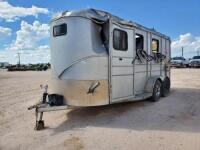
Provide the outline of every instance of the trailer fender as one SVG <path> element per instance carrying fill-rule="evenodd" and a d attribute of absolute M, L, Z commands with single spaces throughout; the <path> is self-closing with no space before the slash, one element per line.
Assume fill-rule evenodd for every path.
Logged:
<path fill-rule="evenodd" d="M 150 77 L 147 81 L 146 85 L 145 86 L 145 92 L 149 93 L 153 93 L 153 90 L 155 82 L 158 80 L 162 83 L 164 81 L 164 77 L 162 76 L 152 76 L 154 77 Z"/>

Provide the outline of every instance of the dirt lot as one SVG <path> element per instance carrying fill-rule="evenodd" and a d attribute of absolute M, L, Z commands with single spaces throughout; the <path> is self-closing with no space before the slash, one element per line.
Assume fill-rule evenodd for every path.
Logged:
<path fill-rule="evenodd" d="M 75 109 L 57 112 L 46 113 L 44 116 L 46 125 L 46 129 L 41 131 L 33 131 L 35 118 L 34 111 L 28 111 L 27 107 L 36 102 L 40 96 L 41 93 L 39 85 L 44 83 L 48 83 L 49 77 L 49 72 L 10 72 L 0 71 L 0 150 L 8 149 L 15 150 L 21 149 L 25 150 L 30 149 L 45 150 L 43 149 L 54 150 L 82 150 L 86 149 L 93 150 L 166 150 L 200 150 L 200 69 L 172 69 L 172 88 L 170 96 L 166 98 L 162 98 L 159 102 L 153 103 L 146 101 L 119 104 L 108 106 Z"/>

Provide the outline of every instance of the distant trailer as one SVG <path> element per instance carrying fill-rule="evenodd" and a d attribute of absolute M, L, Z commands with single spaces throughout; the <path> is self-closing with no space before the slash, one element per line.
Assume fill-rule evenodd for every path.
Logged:
<path fill-rule="evenodd" d="M 158 101 L 161 96 L 167 96 L 170 90 L 170 68 L 169 64 L 171 52 L 170 45 L 171 42 L 169 37 L 154 30 L 129 21 L 127 21 L 103 11 L 91 9 L 76 11 L 67 11 L 56 17 L 51 22 L 51 57 L 52 79 L 51 90 L 48 94 L 46 85 L 42 102 L 30 108 L 36 108 L 36 114 L 41 113 L 39 120 L 36 121 L 36 129 L 40 129 L 44 127 L 44 123 L 42 119 L 42 115 L 44 111 L 61 110 L 66 109 L 71 106 L 76 106 L 80 107 L 89 106 L 96 106 L 105 105 L 122 102 L 143 100 L 150 97 L 152 101 Z"/>

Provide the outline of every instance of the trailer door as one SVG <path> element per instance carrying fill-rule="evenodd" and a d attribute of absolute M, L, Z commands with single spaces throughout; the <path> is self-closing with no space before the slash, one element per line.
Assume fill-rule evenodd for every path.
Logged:
<path fill-rule="evenodd" d="M 110 93 L 111 91 L 110 97 L 111 103 L 112 103 L 124 100 L 134 96 L 134 86 L 133 88 L 134 83 L 133 76 L 134 76 L 133 71 L 133 61 L 135 57 L 135 51 L 133 51 L 134 47 L 133 48 L 135 42 L 133 41 L 134 39 L 134 29 L 124 28 L 115 24 L 111 24 L 110 27 L 110 46 L 109 44 L 110 50 Z"/>

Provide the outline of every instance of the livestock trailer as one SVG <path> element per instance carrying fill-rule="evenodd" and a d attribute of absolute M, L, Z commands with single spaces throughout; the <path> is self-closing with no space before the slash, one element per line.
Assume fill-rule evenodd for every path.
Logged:
<path fill-rule="evenodd" d="M 169 64 L 171 52 L 170 45 L 170 38 L 167 36 L 158 32 L 154 29 L 150 29 L 133 22 L 124 20 L 107 12 L 93 9 L 86 9 L 88 10 L 74 11 L 67 11 L 52 19 L 50 31 L 51 36 L 51 71 L 52 78 L 50 91 L 47 92 L 47 86 L 44 87 L 45 91 L 40 103 L 29 108 L 36 108 L 36 117 L 40 114 L 39 120 L 36 118 L 36 129 L 41 129 L 44 125 L 42 118 L 43 112 L 66 109 L 71 106 L 85 107 L 88 106 L 99 106 L 122 102 L 143 100 L 149 97 L 152 101 L 156 101 L 162 96 L 167 96 L 170 89 L 170 68 Z"/>

